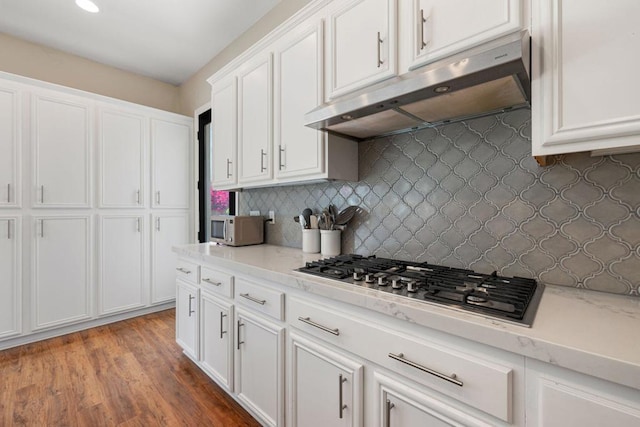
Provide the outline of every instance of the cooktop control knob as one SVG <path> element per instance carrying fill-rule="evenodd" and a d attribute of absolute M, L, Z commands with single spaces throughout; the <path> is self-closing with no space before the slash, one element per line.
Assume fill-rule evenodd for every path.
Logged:
<path fill-rule="evenodd" d="M 412 280 L 407 283 L 407 291 L 411 293 L 413 293 L 417 292 L 418 288 L 417 282 L 413 280 Z"/>
<path fill-rule="evenodd" d="M 375 279 L 374 274 L 370 273 L 367 273 L 365 277 L 365 282 L 368 283 L 375 283 Z"/>
<path fill-rule="evenodd" d="M 363 272 L 357 270 L 353 272 L 353 276 L 352 276 L 354 281 L 358 282 L 363 280 Z"/>
<path fill-rule="evenodd" d="M 387 286 L 389 283 L 388 278 L 385 276 L 379 276 L 378 279 L 378 286 Z"/>
<path fill-rule="evenodd" d="M 402 282 L 401 278 L 394 278 L 392 281 L 392 288 L 395 289 L 401 289 L 402 287 Z"/>

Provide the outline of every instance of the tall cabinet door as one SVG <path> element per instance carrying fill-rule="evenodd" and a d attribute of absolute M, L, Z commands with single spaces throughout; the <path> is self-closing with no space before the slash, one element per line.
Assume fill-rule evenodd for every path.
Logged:
<path fill-rule="evenodd" d="M 199 315 L 199 288 L 179 279 L 176 284 L 176 341 L 191 358 L 198 361 L 199 349 L 198 351 Z"/>
<path fill-rule="evenodd" d="M 5 85 L 0 86 L 0 199 L 0 207 L 20 207 L 20 183 L 21 135 L 20 92 Z"/>
<path fill-rule="evenodd" d="M 105 208 L 119 208 L 140 207 L 144 205 L 144 158 L 146 134 L 146 120 L 141 116 L 102 109 L 99 112 L 99 132 L 100 155 L 99 206 Z"/>
<path fill-rule="evenodd" d="M 20 217 L 0 217 L 0 339 L 14 335 L 21 332 L 21 301 L 20 260 Z"/>
<path fill-rule="evenodd" d="M 152 167 L 153 201 L 152 206 L 158 208 L 189 208 L 191 181 L 190 171 L 191 157 L 191 133 L 189 124 L 152 119 L 151 127 Z"/>
<path fill-rule="evenodd" d="M 315 427 L 334 426 L 338 427 L 355 426 L 361 426 L 363 422 L 362 404 L 363 400 L 363 365 L 327 348 L 325 344 L 314 342 L 291 332 L 291 391 L 292 395 L 290 399 L 292 426 L 301 427 Z"/>
<path fill-rule="evenodd" d="M 91 283 L 90 276 L 90 216 L 34 216 L 32 232 L 34 236 L 32 256 L 32 286 L 31 290 L 32 308 L 32 324 L 34 330 L 60 325 L 90 318 Z"/>
<path fill-rule="evenodd" d="M 238 399 L 252 409 L 254 413 L 258 414 L 266 425 L 275 427 L 283 425 L 284 421 L 284 353 L 284 328 L 254 315 L 241 308 L 236 309 L 236 356 L 235 365 L 236 379 L 235 386 Z"/>
<path fill-rule="evenodd" d="M 145 229 L 144 216 L 140 215 L 120 216 L 101 215 L 99 226 L 99 278 L 98 282 L 99 294 L 99 314 L 103 315 L 144 306 L 147 300 L 144 294 L 146 287 L 144 269 L 145 261 Z"/>
<path fill-rule="evenodd" d="M 212 88 L 212 145 L 211 154 L 212 188 L 219 190 L 232 188 L 237 182 L 236 148 L 237 144 L 237 85 L 235 76 L 232 76 L 214 84 Z"/>
<path fill-rule="evenodd" d="M 49 207 L 72 208 L 90 206 L 90 108 L 88 102 L 74 97 L 62 97 L 59 93 L 39 92 L 32 97 L 32 133 L 34 161 L 33 166 L 34 175 L 33 180 L 35 187 L 32 192 L 33 205 L 37 207 Z"/>
<path fill-rule="evenodd" d="M 200 358 L 203 369 L 221 385 L 229 391 L 233 391 L 233 310 L 232 305 L 217 298 L 206 292 L 202 291 L 200 295 Z"/>
<path fill-rule="evenodd" d="M 177 213 L 175 214 L 161 214 L 152 216 L 152 266 L 151 289 L 151 304 L 160 303 L 169 301 L 175 299 L 176 295 L 176 274 L 175 267 L 178 261 L 177 254 L 172 251 L 173 245 L 181 245 L 189 243 L 189 214 Z"/>
<path fill-rule="evenodd" d="M 238 77 L 238 183 L 246 183 L 269 180 L 273 175 L 271 162 L 272 156 L 271 150 L 272 142 L 272 58 L 270 54 L 245 64 Z"/>
<path fill-rule="evenodd" d="M 312 25 L 297 29 L 281 40 L 275 51 L 274 116 L 275 158 L 275 170 L 277 178 L 294 177 L 324 172 L 324 133 L 305 126 L 304 115 L 322 103 L 323 97 L 322 73 L 323 44 L 322 21 L 318 20 Z"/>
<path fill-rule="evenodd" d="M 396 52 L 396 0 L 348 0 L 335 2 L 327 6 L 332 9 L 329 14 L 328 55 L 329 90 L 328 95 L 330 99 L 393 76 L 397 73 Z"/>

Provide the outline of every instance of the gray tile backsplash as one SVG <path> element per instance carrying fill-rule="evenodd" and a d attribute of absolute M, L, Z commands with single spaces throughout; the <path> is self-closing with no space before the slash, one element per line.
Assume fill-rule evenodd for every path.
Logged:
<path fill-rule="evenodd" d="M 291 219 L 307 206 L 318 212 L 331 202 L 341 209 L 349 205 L 360 205 L 366 212 L 357 216 L 343 233 L 343 252 L 429 262 L 484 272 L 497 270 L 500 275 L 532 277 L 546 283 L 638 296 L 640 288 L 640 153 L 601 157 L 578 154 L 556 156 L 550 166 L 540 168 L 530 154 L 530 110 L 520 111 L 359 143 L 360 182 L 337 182 L 247 190 L 241 195 L 241 210 L 277 211 L 277 224 L 267 226 L 267 243 L 301 248 L 301 229 Z"/>

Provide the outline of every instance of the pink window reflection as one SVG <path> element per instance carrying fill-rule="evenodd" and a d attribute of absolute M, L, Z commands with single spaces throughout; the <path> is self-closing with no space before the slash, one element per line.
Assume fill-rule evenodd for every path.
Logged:
<path fill-rule="evenodd" d="M 229 214 L 229 191 L 220 191 L 212 189 L 210 191 L 211 210 L 211 214 Z"/>

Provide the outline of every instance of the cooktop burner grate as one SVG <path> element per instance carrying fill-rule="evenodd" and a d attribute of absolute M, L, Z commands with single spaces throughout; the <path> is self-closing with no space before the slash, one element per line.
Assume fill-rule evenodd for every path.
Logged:
<path fill-rule="evenodd" d="M 477 273 L 471 270 L 447 267 L 429 264 L 350 254 L 310 262 L 296 271 L 366 287 L 420 301 L 441 304 L 530 327 L 544 287 L 532 279 L 517 277 L 500 277 L 495 272 L 489 275 Z"/>

